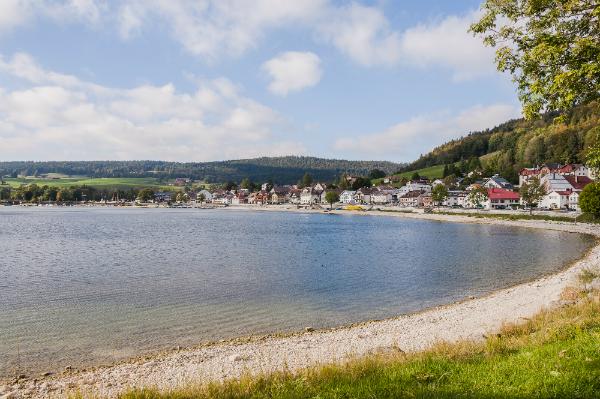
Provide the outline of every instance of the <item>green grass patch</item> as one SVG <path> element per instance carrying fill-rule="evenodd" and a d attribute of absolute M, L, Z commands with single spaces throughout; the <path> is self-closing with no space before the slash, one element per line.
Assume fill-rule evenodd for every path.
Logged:
<path fill-rule="evenodd" d="M 101 189 L 104 188 L 113 188 L 124 189 L 145 187 L 163 190 L 169 190 L 180 189 L 177 187 L 168 185 L 155 178 L 100 178 L 78 177 L 70 177 L 66 178 L 62 177 L 61 178 L 51 179 L 29 178 L 4 178 L 5 182 L 12 187 L 16 188 L 22 185 L 36 184 L 40 186 L 65 187 L 79 186 L 84 185 Z"/>
<path fill-rule="evenodd" d="M 551 311 L 544 311 L 522 324 L 507 325 L 498 334 L 488 337 L 481 343 L 466 341 L 453 344 L 439 343 L 430 350 L 414 354 L 406 354 L 400 351 L 353 360 L 343 364 L 314 368 L 298 373 L 282 372 L 260 377 L 246 377 L 225 383 L 193 387 L 170 392 L 162 392 L 155 390 L 133 390 L 122 395 L 121 399 L 254 398 L 471 398 L 600 398 L 600 299 L 598 291 L 588 295 L 575 289 L 572 294 L 578 301 L 574 304 Z"/>

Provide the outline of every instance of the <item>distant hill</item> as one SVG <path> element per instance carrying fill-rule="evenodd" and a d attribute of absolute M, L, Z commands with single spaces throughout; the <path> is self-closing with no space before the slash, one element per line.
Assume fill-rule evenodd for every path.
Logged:
<path fill-rule="evenodd" d="M 482 131 L 470 133 L 463 137 L 447 142 L 402 168 L 399 172 L 415 171 L 436 166 L 463 162 L 468 166 L 475 157 L 487 173 L 499 173 L 511 180 L 516 181 L 518 171 L 522 168 L 550 162 L 568 163 L 573 162 L 583 162 L 585 158 L 585 150 L 600 140 L 600 103 L 594 102 L 574 108 L 568 115 L 563 123 L 553 122 L 557 114 L 547 114 L 542 119 L 529 121 L 522 119 L 510 120 L 496 127 Z"/>
<path fill-rule="evenodd" d="M 278 184 L 287 184 L 296 183 L 307 171 L 315 180 L 332 181 L 344 173 L 356 175 L 367 175 L 372 169 L 379 169 L 391 174 L 406 165 L 384 161 L 355 161 L 293 156 L 284 157 L 268 157 L 214 162 L 188 163 L 157 161 L 67 161 L 37 162 L 22 161 L 14 162 L 0 162 L 0 176 L 15 176 L 19 175 L 32 176 L 53 173 L 72 176 L 107 177 L 150 177 L 170 179 L 179 177 L 205 181 L 209 183 L 231 181 L 238 182 L 247 177 L 256 182 L 261 182 L 271 179 Z"/>

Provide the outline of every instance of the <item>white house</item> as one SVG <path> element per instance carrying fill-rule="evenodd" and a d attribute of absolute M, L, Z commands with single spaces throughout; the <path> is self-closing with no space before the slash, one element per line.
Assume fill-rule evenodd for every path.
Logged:
<path fill-rule="evenodd" d="M 432 190 L 431 185 L 428 184 L 423 182 L 417 181 L 412 181 L 410 182 L 409 182 L 404 186 L 399 189 L 401 195 L 414 191 L 420 191 L 429 192 Z"/>
<path fill-rule="evenodd" d="M 196 196 L 197 201 L 199 202 L 199 199 L 202 194 L 204 197 L 204 201 L 207 202 L 211 202 L 213 198 L 213 196 L 208 190 L 204 189 L 200 191 L 199 191 Z"/>
<path fill-rule="evenodd" d="M 545 187 L 547 193 L 554 191 L 562 191 L 573 190 L 573 186 L 571 184 L 564 176 L 557 173 L 550 173 L 543 176 L 540 180 L 540 184 Z"/>
<path fill-rule="evenodd" d="M 369 188 L 364 187 L 357 190 L 354 195 L 354 200 L 358 203 L 360 203 L 367 204 L 371 202 L 371 196 L 372 190 Z"/>
<path fill-rule="evenodd" d="M 483 186 L 489 189 L 495 188 L 511 190 L 514 188 L 512 184 L 497 174 L 489 178 L 484 181 Z"/>
<path fill-rule="evenodd" d="M 322 190 L 317 190 L 311 187 L 308 187 L 303 189 L 300 195 L 300 204 L 306 205 L 311 204 L 315 204 L 320 203 L 321 196 Z"/>
<path fill-rule="evenodd" d="M 569 195 L 568 204 L 569 209 L 572 209 L 576 211 L 581 211 L 581 209 L 579 205 L 579 192 L 575 191 L 574 191 Z"/>
<path fill-rule="evenodd" d="M 371 193 L 371 197 L 370 198 L 372 203 L 377 204 L 386 204 L 392 202 L 392 200 L 393 196 L 391 191 L 386 190 L 382 190 L 380 191 L 375 191 Z"/>
<path fill-rule="evenodd" d="M 465 205 L 465 199 L 467 195 L 468 194 L 464 191 L 448 191 L 448 197 L 444 200 L 445 201 L 441 204 L 448 207 L 464 207 Z"/>
<path fill-rule="evenodd" d="M 355 191 L 349 190 L 344 190 L 340 195 L 340 202 L 347 204 L 353 203 L 354 201 L 354 199 Z"/>
<path fill-rule="evenodd" d="M 554 190 L 547 193 L 541 200 L 540 205 L 542 208 L 555 209 L 565 209 L 569 207 L 569 201 L 570 197 L 573 192 L 572 190 Z"/>

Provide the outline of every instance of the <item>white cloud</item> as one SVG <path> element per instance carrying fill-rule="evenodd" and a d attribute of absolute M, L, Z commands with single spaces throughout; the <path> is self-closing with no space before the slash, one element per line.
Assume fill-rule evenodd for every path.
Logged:
<path fill-rule="evenodd" d="M 472 12 L 462 16 L 449 16 L 436 23 L 418 25 L 405 31 L 402 37 L 402 50 L 404 61 L 409 64 L 423 67 L 434 66 L 442 66 L 453 70 L 455 80 L 464 80 L 495 72 L 494 61 L 494 50 L 483 45 L 480 39 L 472 36 L 468 31 L 470 24 L 480 16 L 480 12 Z"/>
<path fill-rule="evenodd" d="M 115 26 L 123 39 L 129 40 L 149 29 L 164 30 L 189 53 L 209 62 L 213 62 L 223 57 L 239 56 L 258 45 L 267 34 L 278 29 L 293 29 L 310 31 L 317 42 L 329 44 L 358 64 L 367 67 L 379 66 L 396 67 L 440 67 L 452 70 L 455 81 L 469 79 L 494 72 L 493 50 L 485 46 L 468 32 L 469 25 L 481 15 L 476 10 L 462 15 L 450 15 L 428 23 L 421 23 L 405 30 L 395 29 L 380 6 L 362 4 L 355 2 L 339 5 L 330 0 L 283 1 L 279 0 L 125 0 L 114 4 L 104 0 L 2 0 L 0 4 L 0 34 L 37 18 L 49 18 L 58 23 L 79 23 L 107 26 Z"/>
<path fill-rule="evenodd" d="M 46 0 L 2 0 L 0 3 L 0 33 L 9 31 L 17 27 L 25 24 L 37 17 L 42 17 L 49 18 L 59 23 L 72 22 L 83 22 L 87 24 L 96 24 L 108 10 L 108 4 L 103 0 L 64 0 L 60 1 Z"/>
<path fill-rule="evenodd" d="M 473 131 L 483 130 L 520 116 L 520 111 L 518 106 L 507 104 L 494 104 L 486 106 L 477 105 L 464 110 L 456 115 L 452 115 L 448 112 L 442 112 L 437 114 L 418 116 L 397 124 L 379 133 L 368 134 L 354 138 L 340 138 L 334 144 L 334 150 L 366 157 L 380 157 L 402 161 L 409 161 L 415 159 L 418 154 L 422 154 L 447 141 Z"/>
<path fill-rule="evenodd" d="M 222 55 L 238 55 L 255 46 L 267 30 L 292 24 L 301 24 L 314 19 L 323 8 L 326 0 L 283 1 L 275 0 L 258 0 L 254 1 L 234 0 L 128 0 L 119 8 L 120 31 L 123 37 L 131 37 L 134 32 L 140 31 L 144 24 L 150 24 L 153 18 L 164 21 L 173 38 L 182 44 L 189 53 L 211 59 L 215 59 Z"/>
<path fill-rule="evenodd" d="M 291 51 L 282 53 L 264 63 L 262 67 L 265 72 L 269 75 L 272 81 L 269 85 L 269 90 L 276 95 L 285 96 L 290 92 L 297 91 L 316 85 L 320 81 L 322 74 L 320 58 L 315 54 L 311 52 L 298 52 Z"/>
<path fill-rule="evenodd" d="M 368 7 L 353 3 L 348 6 L 337 8 L 332 8 L 325 13 L 327 17 L 318 23 L 317 30 L 322 38 L 331 43 L 340 51 L 363 66 L 386 65 L 390 66 L 397 64 L 401 58 L 401 47 L 400 34 L 390 29 L 389 23 L 382 11 L 374 7 Z"/>
<path fill-rule="evenodd" d="M 283 123 L 281 117 L 270 108 L 242 95 L 237 87 L 224 78 L 201 82 L 193 93 L 181 93 L 171 84 L 159 86 L 145 85 L 129 89 L 104 87 L 80 80 L 76 77 L 44 70 L 27 54 L 18 54 L 8 60 L 0 59 L 0 73 L 22 81 L 19 89 L 0 89 L 0 160 L 35 159 L 41 160 L 56 159 L 74 160 L 103 159 L 158 159 L 186 161 L 215 160 L 270 155 L 280 155 L 304 153 L 306 149 L 294 139 L 277 135 L 276 131 Z"/>

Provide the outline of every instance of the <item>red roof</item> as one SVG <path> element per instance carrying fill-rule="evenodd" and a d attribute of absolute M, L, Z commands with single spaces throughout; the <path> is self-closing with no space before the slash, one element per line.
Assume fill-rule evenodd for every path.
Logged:
<path fill-rule="evenodd" d="M 592 181 L 589 177 L 585 176 L 581 176 L 565 175 L 564 178 L 572 185 L 575 190 L 581 190 L 586 186 L 591 183 L 592 183 Z"/>
<path fill-rule="evenodd" d="M 488 190 L 488 196 L 490 200 L 519 200 L 520 198 L 519 194 L 513 191 L 499 188 L 491 188 L 489 189 Z"/>
<path fill-rule="evenodd" d="M 560 168 L 559 171 L 561 173 L 571 173 L 583 166 L 580 164 L 567 164 Z"/>
<path fill-rule="evenodd" d="M 540 169 L 525 168 L 520 171 L 520 175 L 525 176 L 536 175 L 541 173 Z"/>

